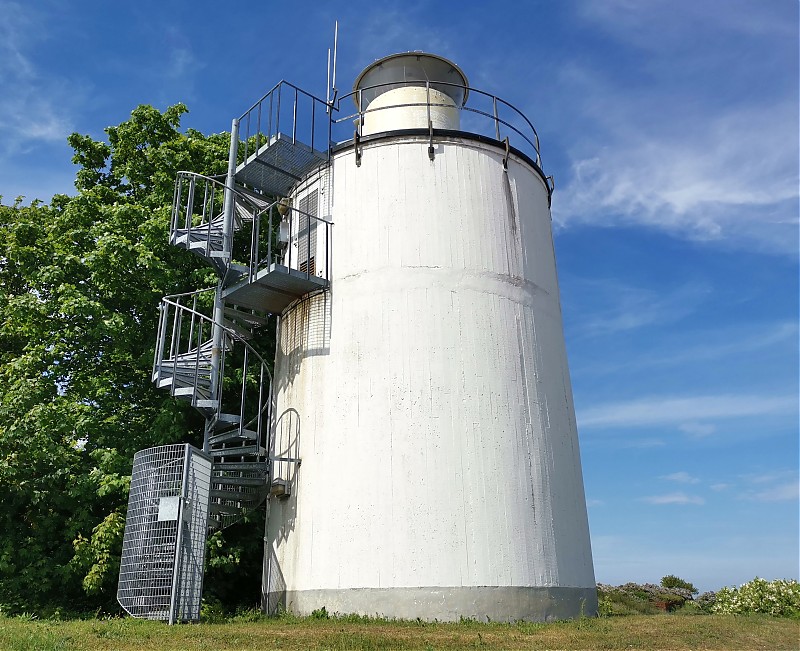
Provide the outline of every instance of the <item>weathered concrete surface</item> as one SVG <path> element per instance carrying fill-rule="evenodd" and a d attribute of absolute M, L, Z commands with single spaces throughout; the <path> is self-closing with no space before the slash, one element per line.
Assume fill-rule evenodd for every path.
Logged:
<path fill-rule="evenodd" d="M 399 136 L 366 143 L 358 166 L 352 148 L 336 153 L 331 166 L 296 189 L 296 206 L 310 193 L 318 192 L 320 216 L 334 222 L 329 249 L 317 238 L 316 269 L 331 268 L 331 290 L 291 306 L 281 317 L 274 383 L 276 418 L 273 455 L 302 459 L 302 465 L 276 462 L 274 476 L 287 482 L 290 496 L 272 502 L 267 540 L 294 609 L 306 613 L 324 605 L 329 611 L 378 613 L 389 617 L 527 619 L 568 617 L 595 610 L 595 588 L 576 424 L 564 341 L 546 184 L 534 168 L 512 154 L 504 169 L 505 148 L 461 138 L 437 138 L 435 160 L 429 160 L 427 138 Z"/>
<path fill-rule="evenodd" d="M 546 587 L 449 587 L 330 590 L 311 590 L 287 592 L 285 604 L 288 610 L 299 615 L 310 615 L 313 611 L 324 607 L 329 614 L 353 614 L 404 619 L 421 619 L 427 621 L 457 621 L 463 618 L 485 621 L 548 621 L 595 615 L 597 610 L 597 590 L 590 588 Z"/>

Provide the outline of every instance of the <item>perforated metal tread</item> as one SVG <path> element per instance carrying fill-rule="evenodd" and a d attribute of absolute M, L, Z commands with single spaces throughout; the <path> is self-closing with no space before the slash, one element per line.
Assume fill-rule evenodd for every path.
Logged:
<path fill-rule="evenodd" d="M 315 168 L 328 161 L 327 153 L 317 151 L 285 134 L 278 133 L 236 169 L 236 181 L 258 189 L 267 194 L 276 197 L 287 197 L 293 186 Z"/>

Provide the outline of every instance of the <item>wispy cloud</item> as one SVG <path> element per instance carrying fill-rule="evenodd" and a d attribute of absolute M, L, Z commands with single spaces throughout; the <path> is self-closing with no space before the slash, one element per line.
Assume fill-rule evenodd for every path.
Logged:
<path fill-rule="evenodd" d="M 688 473 L 684 471 L 677 472 L 662 476 L 660 478 L 668 481 L 672 481 L 680 483 L 689 484 L 696 484 L 701 481 L 697 478 L 692 476 Z"/>
<path fill-rule="evenodd" d="M 698 438 L 709 436 L 717 431 L 717 426 L 710 423 L 686 422 L 688 423 L 683 423 L 678 426 L 679 430 L 685 433 Z"/>
<path fill-rule="evenodd" d="M 795 479 L 794 481 L 784 483 L 747 495 L 748 499 L 761 502 L 792 501 L 797 500 L 800 493 L 800 487 Z"/>
<path fill-rule="evenodd" d="M 681 36 L 685 37 L 687 25 L 694 25 L 698 31 L 705 31 L 713 38 L 714 32 L 727 31 L 736 36 L 756 36 L 796 38 L 796 29 L 791 25 L 767 2 L 746 3 L 741 0 L 725 0 L 723 12 L 718 2 L 683 3 L 677 12 L 674 0 L 651 0 L 644 4 L 636 0 L 606 0 L 599 2 L 584 0 L 579 6 L 582 17 L 601 25 L 621 39 L 647 50 L 663 48 L 668 41 L 679 41 Z"/>
<path fill-rule="evenodd" d="M 769 471 L 743 474 L 739 478 L 739 483 L 743 490 L 740 494 L 740 498 L 748 501 L 765 502 L 796 501 L 800 494 L 800 485 L 797 470 L 776 469 Z"/>
<path fill-rule="evenodd" d="M 578 292 L 586 297 L 586 303 L 591 305 L 589 314 L 584 314 L 579 323 L 579 334 L 586 336 L 604 336 L 638 329 L 654 324 L 672 323 L 679 320 L 696 309 L 711 292 L 711 288 L 703 282 L 692 282 L 667 290 L 657 290 L 634 286 L 610 279 L 582 279 L 573 283 Z"/>
<path fill-rule="evenodd" d="M 619 123 L 627 125 L 596 144 L 597 149 L 579 154 L 572 164 L 572 178 L 554 203 L 554 220 L 559 227 L 583 222 L 606 226 L 635 224 L 657 228 L 677 236 L 700 241 L 746 241 L 760 250 L 796 253 L 798 179 L 796 153 L 786 142 L 797 134 L 796 104 L 786 103 L 750 107 L 716 117 L 699 133 L 679 133 L 680 127 L 662 134 L 652 133 L 647 123 L 620 111 Z M 753 123 L 761 125 L 757 132 L 752 129 Z"/>
<path fill-rule="evenodd" d="M 25 150 L 37 142 L 63 141 L 73 128 L 68 109 L 77 90 L 63 79 L 56 78 L 39 69 L 32 61 L 28 54 L 34 42 L 42 37 L 44 20 L 30 6 L 4 0 L 0 0 L 0 15 L 4 16 L 0 24 L 0 86 L 6 90 L 0 97 L 0 153 L 7 155 Z"/>
<path fill-rule="evenodd" d="M 658 505 L 668 505 L 672 504 L 683 505 L 690 504 L 697 505 L 701 505 L 705 503 L 705 500 L 701 497 L 695 495 L 691 495 L 681 492 L 676 492 L 667 494 L 651 496 L 641 498 L 641 501 L 651 504 Z"/>
<path fill-rule="evenodd" d="M 635 225 L 658 229 L 676 237 L 774 253 L 796 255 L 798 219 L 797 100 L 796 66 L 788 61 L 796 51 L 796 27 L 764 3 L 750 3 L 736 11 L 718 3 L 684 4 L 678 12 L 672 3 L 661 0 L 645 3 L 616 0 L 600 3 L 584 1 L 578 15 L 628 47 L 642 49 L 643 56 L 631 57 L 624 77 L 582 61 L 564 62 L 557 84 L 561 95 L 581 97 L 572 119 L 582 135 L 570 145 L 571 171 L 553 200 L 554 223 L 561 228 L 582 223 L 605 226 Z M 759 51 L 759 57 L 742 58 L 731 75 L 730 53 L 732 48 Z M 776 73 L 754 93 L 749 90 L 764 78 L 763 69 L 771 66 L 786 73 L 786 79 Z M 687 71 L 678 77 L 675 70 Z"/>
<path fill-rule="evenodd" d="M 364 28 L 360 31 L 358 39 L 359 44 L 358 59 L 367 63 L 391 53 L 418 50 L 436 53 L 443 56 L 453 58 L 455 53 L 448 36 L 447 26 L 435 26 L 417 18 L 421 7 L 407 2 L 400 9 L 388 8 L 374 9 L 365 19 Z"/>
<path fill-rule="evenodd" d="M 638 349 L 636 355 L 620 356 L 592 362 L 583 360 L 581 365 L 575 367 L 576 374 L 602 375 L 627 370 L 650 369 L 657 367 L 677 367 L 691 368 L 721 359 L 741 360 L 746 356 L 755 353 L 761 355 L 763 351 L 780 350 L 786 355 L 797 355 L 798 322 L 780 322 L 771 323 L 738 323 L 726 328 L 716 327 L 712 330 L 702 329 L 671 331 L 656 339 L 650 341 L 650 350 Z M 688 422 L 680 426 L 681 431 L 694 436 L 706 436 L 714 431 L 714 425 Z M 578 321 L 578 334 L 587 334 L 582 321 Z"/>
<path fill-rule="evenodd" d="M 710 419 L 725 419 L 754 416 L 797 414 L 797 396 L 734 395 L 724 394 L 686 397 L 662 396 L 653 396 L 626 401 L 603 404 L 581 410 L 578 415 L 578 423 L 581 428 L 588 429 L 618 428 L 648 425 L 670 425 Z"/>

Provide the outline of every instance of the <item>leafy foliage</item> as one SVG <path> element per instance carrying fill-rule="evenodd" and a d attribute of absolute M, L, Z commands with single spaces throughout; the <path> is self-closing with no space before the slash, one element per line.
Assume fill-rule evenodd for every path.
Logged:
<path fill-rule="evenodd" d="M 698 591 L 693 584 L 673 575 L 667 575 L 661 579 L 661 586 L 668 589 L 678 588 L 683 590 L 687 590 L 692 594 L 697 594 Z"/>
<path fill-rule="evenodd" d="M 636 614 L 653 614 L 660 610 L 669 612 L 682 608 L 692 597 L 691 591 L 682 587 L 668 587 L 651 584 L 628 583 L 618 586 L 598 584 L 599 616 L 631 615 Z"/>
<path fill-rule="evenodd" d="M 76 196 L 55 195 L 48 206 L 35 201 L 29 206 L 0 204 L 0 493 L 0 604 L 6 612 L 40 611 L 67 603 L 82 609 L 110 608 L 113 603 L 132 456 L 135 451 L 154 445 L 191 440 L 190 431 L 198 429 L 198 416 L 149 382 L 160 296 L 215 283 L 214 275 L 187 253 L 169 245 L 167 233 L 175 173 L 182 168 L 213 175 L 226 170 L 228 134 L 205 136 L 193 130 L 180 132 L 180 117 L 188 109 L 180 104 L 161 112 L 149 106 L 136 107 L 128 121 L 107 129 L 108 143 L 74 133 L 69 139 L 77 166 Z"/>
<path fill-rule="evenodd" d="M 713 613 L 732 614 L 741 614 L 760 613 L 780 617 L 787 617 L 800 618 L 800 583 L 795 580 L 784 580 L 780 579 L 769 581 L 757 577 L 751 581 L 743 584 L 739 587 L 724 587 L 716 593 L 715 601 L 711 609 Z"/>

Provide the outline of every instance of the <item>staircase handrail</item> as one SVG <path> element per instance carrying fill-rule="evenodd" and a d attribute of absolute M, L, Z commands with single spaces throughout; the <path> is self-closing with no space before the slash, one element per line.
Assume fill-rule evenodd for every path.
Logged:
<path fill-rule="evenodd" d="M 282 252 L 278 247 L 278 243 L 273 236 L 273 208 L 284 207 L 292 217 L 288 220 L 289 230 L 287 234 L 287 245 L 294 238 L 298 239 L 305 234 L 307 247 L 306 256 L 307 261 L 311 256 L 311 240 L 310 236 L 312 228 L 321 227 L 325 254 L 325 262 L 324 279 L 330 280 L 330 262 L 329 258 L 330 230 L 334 223 L 324 218 L 304 211 L 287 204 L 280 200 L 276 200 L 254 218 L 251 237 L 249 261 L 249 271 L 248 280 L 252 283 L 265 261 L 268 266 L 273 263 L 283 264 L 281 260 Z M 267 254 L 263 259 L 259 253 L 261 220 L 266 213 L 269 223 L 267 241 Z M 299 270 L 299 264 L 297 260 L 292 260 L 291 249 L 286 260 L 286 268 Z M 300 229 L 299 222 L 295 230 L 295 215 L 298 222 L 300 217 L 305 217 L 307 221 L 306 229 Z M 306 276 L 311 275 L 307 267 Z M 281 220 L 286 219 L 281 214 Z"/>
<path fill-rule="evenodd" d="M 253 195 L 243 192 L 238 188 L 226 184 L 224 176 L 209 176 L 189 171 L 182 170 L 177 173 L 175 185 L 170 231 L 174 232 L 180 228 L 199 228 L 207 224 L 220 215 L 215 215 L 213 211 L 213 201 L 217 190 L 232 192 L 236 198 L 245 203 L 254 218 L 275 203 L 265 199 L 262 205 L 255 201 Z M 203 201 L 203 207 L 200 224 L 192 224 L 193 210 L 195 201 L 194 190 L 198 179 L 203 181 L 206 185 Z M 189 192 L 184 206 L 183 197 L 183 184 L 187 179 L 189 183 Z M 209 197 L 207 189 L 209 183 L 212 187 L 212 192 Z M 212 209 L 207 212 L 207 205 L 210 201 Z M 184 219 L 180 220 L 182 214 Z"/>
<path fill-rule="evenodd" d="M 213 318 L 195 309 L 176 301 L 170 299 L 178 298 L 216 289 L 214 288 L 207 288 L 193 292 L 189 292 L 169 295 L 162 297 L 162 304 L 165 303 L 183 311 L 190 313 L 209 323 L 213 326 L 215 322 Z M 264 366 L 271 382 L 273 378 L 266 361 L 241 335 L 231 328 L 223 324 L 218 324 L 228 335 L 240 342 L 249 350 L 249 353 L 254 355 Z"/>
<path fill-rule="evenodd" d="M 284 90 L 292 106 L 290 126 L 290 136 L 293 144 L 299 141 L 308 140 L 304 144 L 310 147 L 312 151 L 318 151 L 329 156 L 330 150 L 331 116 L 333 105 L 285 80 L 281 80 L 266 93 L 239 117 L 241 131 L 240 136 L 245 162 L 252 153 L 258 153 L 259 149 L 281 133 L 281 101 Z M 300 108 L 301 119 L 310 117 L 310 124 L 306 122 L 304 131 L 298 139 L 298 108 L 301 102 L 306 102 L 306 109 Z M 317 134 L 318 125 L 326 123 L 323 147 L 317 150 L 322 133 Z M 254 149 L 250 149 L 250 138 L 255 138 Z M 310 104 L 310 116 L 303 114 L 307 112 Z M 284 128 L 289 119 L 284 117 Z M 317 119 L 317 111 L 321 112 L 321 117 Z"/>

